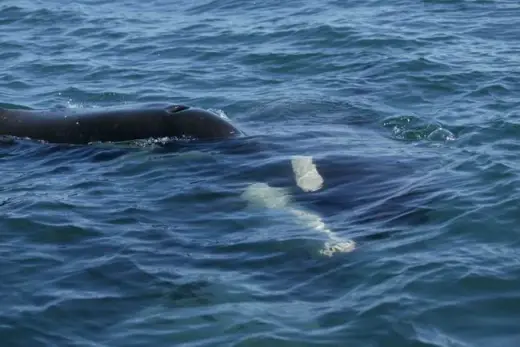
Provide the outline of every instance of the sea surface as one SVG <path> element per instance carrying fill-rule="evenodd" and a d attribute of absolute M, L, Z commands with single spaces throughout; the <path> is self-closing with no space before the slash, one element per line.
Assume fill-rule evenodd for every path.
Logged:
<path fill-rule="evenodd" d="M 94 143 L 87 145 L 58 145 L 30 139 L 4 137 L 0 142 L 0 344 L 7 347 L 72 346 L 98 347 L 165 346 L 207 346 L 520 347 L 520 2 L 513 0 L 289 0 L 285 1 L 207 0 L 178 1 L 96 0 L 0 0 L 0 107 L 84 110 L 159 104 L 184 104 L 210 110 L 228 119 L 246 133 L 242 138 L 206 143 L 168 139 L 144 139 L 122 143 Z"/>

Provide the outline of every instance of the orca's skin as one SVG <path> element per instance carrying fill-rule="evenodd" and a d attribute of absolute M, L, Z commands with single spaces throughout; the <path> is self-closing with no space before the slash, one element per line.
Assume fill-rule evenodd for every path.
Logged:
<path fill-rule="evenodd" d="M 85 110 L 78 112 L 70 110 L 49 111 L 0 108 L 0 135 L 4 135 L 45 141 L 51 143 L 80 144 L 86 144 L 94 142 L 121 142 L 141 139 L 169 137 L 174 138 L 185 138 L 197 140 L 215 140 L 239 137 L 242 133 L 228 121 L 216 114 L 208 111 L 183 105 L 171 105 L 164 107 L 154 107 L 107 110 Z"/>

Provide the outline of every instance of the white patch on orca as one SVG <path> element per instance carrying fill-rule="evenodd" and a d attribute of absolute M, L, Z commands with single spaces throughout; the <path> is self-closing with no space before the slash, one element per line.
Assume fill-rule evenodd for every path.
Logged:
<path fill-rule="evenodd" d="M 296 183 L 303 191 L 308 192 L 313 192 L 318 190 L 322 188 L 324 182 L 323 177 L 319 174 L 311 156 L 295 156 L 291 159 L 291 163 Z"/>
<path fill-rule="evenodd" d="M 274 188 L 265 183 L 258 182 L 249 185 L 242 195 L 242 198 L 249 202 L 251 206 L 286 211 L 290 215 L 295 217 L 298 222 L 319 232 L 326 234 L 327 238 L 322 249 L 318 253 L 331 257 L 335 252 L 349 252 L 355 249 L 355 242 L 352 240 L 346 240 L 339 237 L 332 232 L 318 215 L 300 208 L 291 207 L 291 199 L 287 189 L 281 188 Z"/>
<path fill-rule="evenodd" d="M 242 197 L 249 202 L 255 206 L 259 207 L 274 208 L 283 208 L 288 205 L 290 199 L 287 190 L 283 188 L 276 188 L 272 187 L 265 183 L 257 182 L 259 183 L 254 183 L 247 187 L 247 189 L 243 192 Z"/>

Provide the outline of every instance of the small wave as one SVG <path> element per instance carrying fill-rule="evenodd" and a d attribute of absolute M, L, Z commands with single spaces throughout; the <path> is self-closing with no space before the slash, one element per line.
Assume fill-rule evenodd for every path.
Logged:
<path fill-rule="evenodd" d="M 382 121 L 382 126 L 391 130 L 391 137 L 398 140 L 411 141 L 415 141 L 426 140 L 432 142 L 444 142 L 455 141 L 456 137 L 452 132 L 441 125 L 436 123 L 426 123 L 419 118 L 414 116 L 398 116 L 396 117 L 391 117 L 387 118 Z"/>

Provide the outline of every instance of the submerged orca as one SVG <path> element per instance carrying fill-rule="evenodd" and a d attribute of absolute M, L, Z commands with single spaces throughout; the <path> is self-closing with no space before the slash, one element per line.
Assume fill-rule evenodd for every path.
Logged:
<path fill-rule="evenodd" d="M 121 142 L 141 139 L 170 137 L 175 138 L 185 138 L 201 140 L 211 140 L 224 139 L 238 136 L 242 133 L 223 117 L 208 111 L 183 105 L 170 105 L 165 107 L 151 107 L 105 110 L 84 110 L 77 112 L 70 110 L 43 111 L 39 110 L 10 109 L 0 108 L 0 135 L 20 137 L 46 141 L 52 143 L 83 144 L 95 142 Z"/>
<path fill-rule="evenodd" d="M 353 251 L 357 246 L 355 241 L 334 232 L 314 209 L 320 209 L 327 213 L 354 209 L 361 205 L 360 212 L 350 216 L 354 224 L 364 224 L 378 221 L 379 225 L 390 224 L 398 226 L 402 223 L 424 223 L 428 216 L 429 209 L 419 209 L 415 206 L 424 203 L 422 192 L 406 191 L 407 184 L 395 179 L 385 182 L 384 177 L 402 175 L 403 163 L 379 167 L 372 171 L 365 159 L 346 165 L 338 164 L 341 160 L 322 161 L 320 171 L 311 156 L 296 156 L 291 159 L 292 172 L 296 185 L 305 193 L 319 192 L 327 184 L 319 171 L 325 172 L 329 186 L 334 187 L 326 194 L 314 194 L 312 200 L 304 205 L 292 199 L 290 189 L 277 187 L 265 183 L 265 171 L 254 175 L 248 170 L 244 180 L 253 181 L 240 196 L 253 207 L 283 210 L 290 217 L 321 234 L 325 242 L 318 252 L 324 255 Z M 239 137 L 244 134 L 223 117 L 208 111 L 183 105 L 168 105 L 106 110 L 33 110 L 0 108 L 0 135 L 12 136 L 65 144 L 85 144 L 95 142 L 120 142 L 152 138 L 189 138 L 199 140 L 215 140 Z M 364 236 L 365 240 L 387 237 L 387 231 Z M 264 148 L 261 142 L 245 148 Z M 337 189 L 343 185 L 345 189 Z M 393 172 L 396 167 L 399 171 Z"/>

